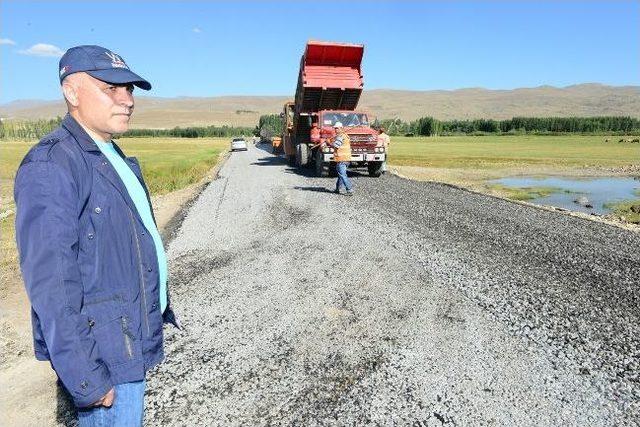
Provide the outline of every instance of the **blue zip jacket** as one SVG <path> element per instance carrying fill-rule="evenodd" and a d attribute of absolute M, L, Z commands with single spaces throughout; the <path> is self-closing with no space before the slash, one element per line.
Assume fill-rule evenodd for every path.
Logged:
<path fill-rule="evenodd" d="M 116 384 L 142 380 L 146 371 L 161 362 L 164 357 L 162 327 L 164 320 L 178 326 L 169 304 L 163 316 L 160 309 L 158 265 L 154 243 L 116 171 L 91 138 L 71 116 L 67 114 L 61 126 L 45 137 L 28 152 L 18 170 L 15 181 L 14 194 L 17 207 L 16 234 L 22 273 L 31 307 L 35 355 L 38 360 L 48 360 L 78 407 L 88 406 L 102 397 Z M 136 158 L 124 158 L 148 193 Z"/>

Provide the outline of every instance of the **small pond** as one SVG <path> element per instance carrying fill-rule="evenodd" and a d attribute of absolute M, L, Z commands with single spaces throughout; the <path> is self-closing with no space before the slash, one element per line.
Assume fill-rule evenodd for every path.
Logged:
<path fill-rule="evenodd" d="M 576 178 L 572 177 L 547 177 L 543 178 L 527 177 L 509 177 L 496 180 L 488 181 L 492 184 L 499 184 L 513 188 L 524 188 L 543 187 L 552 188 L 556 190 L 550 195 L 529 200 L 528 201 L 535 204 L 551 206 L 587 213 L 605 214 L 612 211 L 605 205 L 628 200 L 640 199 L 640 179 L 629 177 Z M 593 207 L 584 206 L 588 204 Z M 577 199 L 581 203 L 576 203 Z"/>

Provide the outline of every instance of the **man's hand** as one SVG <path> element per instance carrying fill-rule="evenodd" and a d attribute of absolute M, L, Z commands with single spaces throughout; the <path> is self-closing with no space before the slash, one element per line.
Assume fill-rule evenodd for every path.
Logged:
<path fill-rule="evenodd" d="M 101 399 L 95 402 L 90 406 L 94 407 L 98 407 L 103 406 L 109 408 L 111 407 L 115 398 L 115 389 L 111 388 Z"/>

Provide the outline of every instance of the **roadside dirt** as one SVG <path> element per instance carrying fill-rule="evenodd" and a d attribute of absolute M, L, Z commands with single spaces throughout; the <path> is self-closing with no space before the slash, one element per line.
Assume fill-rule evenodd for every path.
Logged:
<path fill-rule="evenodd" d="M 0 292 L 0 327 L 2 331 L 0 338 L 0 387 L 3 391 L 0 400 L 0 426 L 49 426 L 62 424 L 66 425 L 66 417 L 69 410 L 68 403 L 56 384 L 56 376 L 48 362 L 40 362 L 35 359 L 33 352 L 30 313 L 30 305 L 23 284 L 17 263 L 1 273 L 2 285 Z M 206 186 L 214 179 L 229 154 L 225 153 L 215 167 L 200 181 L 187 187 L 165 195 L 151 197 L 157 224 L 166 247 L 183 220 L 187 210 Z M 5 221 L 15 221 L 14 215 L 10 215 Z"/>

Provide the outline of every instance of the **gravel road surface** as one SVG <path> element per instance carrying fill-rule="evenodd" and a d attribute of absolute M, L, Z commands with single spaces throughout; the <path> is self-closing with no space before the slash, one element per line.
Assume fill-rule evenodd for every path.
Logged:
<path fill-rule="evenodd" d="M 166 328 L 166 361 L 148 376 L 146 425 L 235 425 L 589 426 L 638 425 L 640 417 L 639 235 L 607 225 L 532 208 L 438 184 L 415 182 L 388 175 L 377 179 L 354 173 L 355 197 L 332 195 L 334 180 L 300 175 L 263 149 L 251 147 L 248 152 L 233 153 L 216 180 L 209 185 L 190 210 L 169 249 L 172 301 L 185 329 Z"/>

